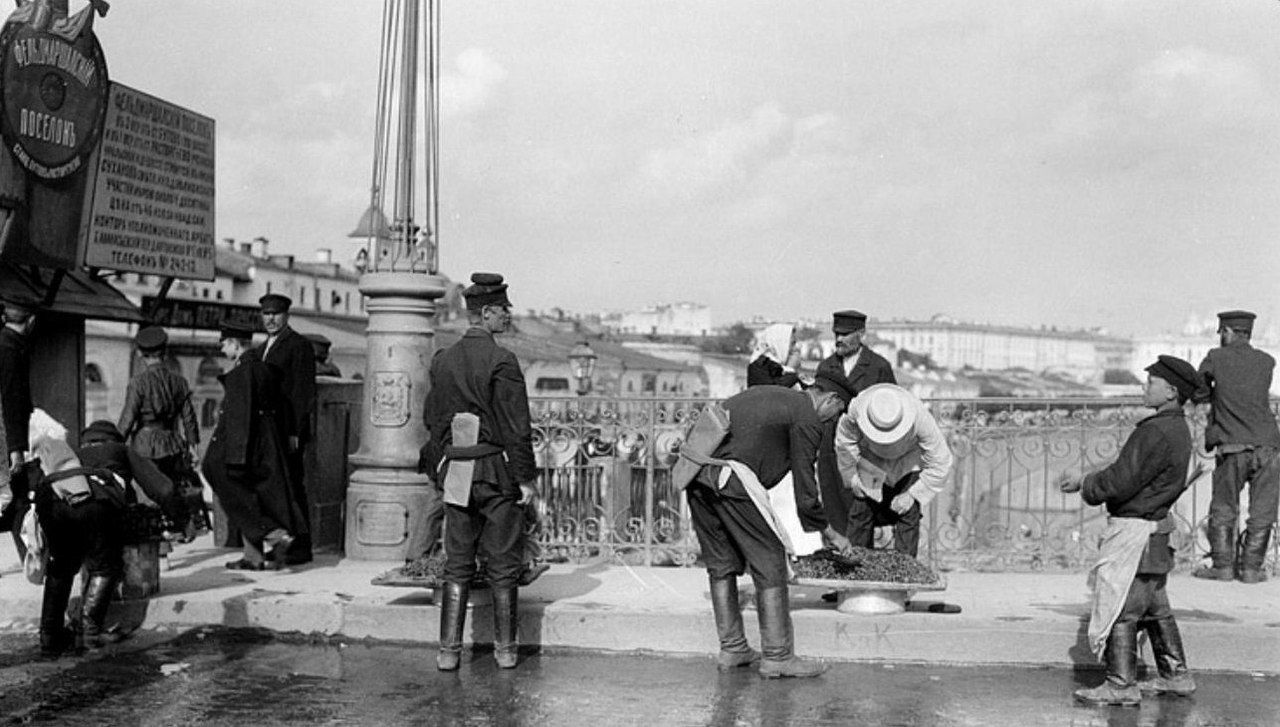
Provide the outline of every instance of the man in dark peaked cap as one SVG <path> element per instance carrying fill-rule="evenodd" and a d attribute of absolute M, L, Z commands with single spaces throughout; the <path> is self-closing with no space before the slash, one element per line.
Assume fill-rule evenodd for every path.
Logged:
<path fill-rule="evenodd" d="M 1250 341 L 1256 315 L 1250 311 L 1234 310 L 1218 313 L 1220 346 L 1210 351 L 1199 367 L 1205 386 L 1199 398 L 1211 403 L 1203 442 L 1207 452 L 1216 450 L 1212 494 L 1207 532 L 1212 563 L 1193 572 L 1195 577 L 1228 581 L 1234 578 L 1251 584 L 1267 580 L 1263 567 L 1280 501 L 1280 432 L 1270 406 L 1269 394 L 1276 362 L 1270 355 L 1252 347 Z M 1237 549 L 1236 539 L 1239 517 L 1239 495 L 1247 481 L 1249 485 L 1249 512 L 1243 537 Z"/>
<path fill-rule="evenodd" d="M 1086 505 L 1104 505 L 1109 516 L 1097 563 L 1091 573 L 1094 589 L 1087 634 L 1090 647 L 1106 668 L 1106 681 L 1098 687 L 1075 690 L 1076 700 L 1096 704 L 1136 706 L 1144 693 L 1188 696 L 1197 688 L 1189 672 L 1179 630 L 1165 590 L 1168 574 L 1175 563 L 1169 535 L 1174 529 L 1170 510 L 1185 488 L 1192 443 L 1183 405 L 1203 387 L 1200 379 L 1191 363 L 1163 354 L 1146 369 L 1148 376 L 1142 403 L 1156 412 L 1139 422 L 1110 466 L 1080 477 L 1067 477 L 1059 484 L 1063 493 L 1080 492 Z M 1151 643 L 1158 677 L 1137 682 L 1138 629 L 1145 630 Z"/>
<path fill-rule="evenodd" d="M 290 405 L 293 433 L 287 441 L 291 477 L 296 497 L 305 513 L 310 513 L 304 468 L 305 450 L 311 439 L 312 418 L 316 399 L 316 374 L 315 357 L 310 341 L 289 326 L 291 299 L 278 293 L 268 293 L 259 299 L 262 320 L 268 339 L 250 354 L 276 369 L 279 375 L 281 385 Z M 310 562 L 312 558 L 312 546 L 309 531 L 298 535 L 286 555 L 288 565 Z"/>
<path fill-rule="evenodd" d="M 845 406 L 862 391 L 876 384 L 896 384 L 896 378 L 888 361 L 862 343 L 866 332 L 867 314 L 856 310 L 842 310 L 834 313 L 832 328 L 835 342 L 833 354 L 820 362 L 815 373 L 814 387 L 837 394 Z M 835 449 L 835 434 L 838 418 L 824 423 L 824 431 L 818 457 L 818 475 L 821 494 L 828 521 L 843 529 L 848 521 L 852 494 L 841 480 Z"/>
<path fill-rule="evenodd" d="M 166 365 L 168 337 L 164 329 L 156 325 L 141 328 L 134 341 L 144 367 L 129 382 L 126 393 L 126 400 L 117 424 L 118 429 L 137 454 L 148 459 L 177 486 L 184 489 L 193 477 L 196 464 L 199 429 L 190 389 L 186 379 Z M 206 520 L 202 500 L 192 497 L 187 504 L 198 511 L 192 513 L 199 521 L 191 520 L 175 523 L 187 533 L 189 539 Z"/>
<path fill-rule="evenodd" d="M 532 447 L 532 429 L 525 381 L 515 354 L 495 343 L 494 336 L 507 331 L 511 323 L 510 302 L 502 275 L 477 272 L 471 276 L 472 285 L 463 290 L 470 326 L 458 342 L 434 355 L 429 374 L 430 385 L 424 405 L 424 421 L 429 437 L 423 452 L 423 466 L 442 486 L 445 509 L 445 586 L 441 606 L 438 669 L 449 672 L 459 667 L 470 583 L 476 572 L 478 548 L 488 553 L 487 567 L 493 602 L 495 658 L 500 669 L 514 668 L 518 662 L 518 584 L 523 566 L 524 514 L 521 506 L 535 498 L 538 473 Z"/>

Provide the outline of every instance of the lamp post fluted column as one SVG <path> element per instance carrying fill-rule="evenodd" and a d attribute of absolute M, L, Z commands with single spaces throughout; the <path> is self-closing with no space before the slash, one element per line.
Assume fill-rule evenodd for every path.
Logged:
<path fill-rule="evenodd" d="M 417 472 L 418 454 L 428 435 L 421 414 L 429 385 L 428 370 L 434 351 L 436 302 L 445 295 L 446 280 L 437 273 L 436 122 L 438 106 L 438 14 L 435 0 L 388 0 L 381 71 L 372 202 L 355 236 L 367 238 L 366 269 L 359 282 L 368 315 L 366 364 L 360 425 L 360 449 L 349 458 L 356 468 L 348 480 L 344 553 L 352 559 L 401 561 L 418 556 L 419 537 L 424 536 L 431 484 L 427 476 Z M 394 224 L 388 225 L 380 212 L 387 171 L 393 169 Z M 425 180 L 426 206 L 423 226 L 415 223 L 414 190 L 418 174 Z M 426 101 L 421 119 L 416 113 L 419 72 L 425 77 Z M 426 139 L 425 169 L 415 169 L 417 138 Z M 427 34 L 422 36 L 420 19 L 425 9 Z"/>

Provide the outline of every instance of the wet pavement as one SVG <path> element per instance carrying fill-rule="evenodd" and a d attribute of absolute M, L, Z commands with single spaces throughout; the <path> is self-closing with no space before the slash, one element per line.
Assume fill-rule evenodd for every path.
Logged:
<path fill-rule="evenodd" d="M 1218 672 L 1196 674 L 1200 689 L 1193 698 L 1148 698 L 1139 708 L 1094 708 L 1073 704 L 1071 690 L 1100 681 L 1100 672 L 1059 667 L 1016 667 L 833 663 L 827 675 L 817 680 L 762 681 L 751 669 L 721 675 L 709 657 L 528 650 L 516 671 L 498 671 L 486 649 L 470 650 L 459 673 L 439 673 L 434 668 L 434 650 L 420 645 L 354 643 L 322 638 L 279 639 L 267 631 L 202 628 L 184 632 L 143 631 L 129 641 L 94 654 L 41 661 L 33 632 L 0 631 L 0 722 L 70 725 L 456 725 L 1061 725 L 1065 726 L 1258 727 L 1280 724 L 1280 678 L 1274 675 Z"/>

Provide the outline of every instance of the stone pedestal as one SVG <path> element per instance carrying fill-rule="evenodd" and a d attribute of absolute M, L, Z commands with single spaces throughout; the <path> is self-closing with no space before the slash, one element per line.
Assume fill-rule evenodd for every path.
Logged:
<path fill-rule="evenodd" d="M 434 351 L 434 302 L 445 294 L 445 282 L 439 276 L 405 272 L 371 272 L 361 277 L 360 289 L 368 298 L 367 355 L 360 426 L 360 449 L 349 458 L 354 467 L 347 493 L 344 547 L 346 556 L 358 560 L 405 560 L 411 533 L 421 525 L 430 480 L 416 471 L 419 452 L 427 437 L 422 415 L 428 384 L 428 370 Z"/>

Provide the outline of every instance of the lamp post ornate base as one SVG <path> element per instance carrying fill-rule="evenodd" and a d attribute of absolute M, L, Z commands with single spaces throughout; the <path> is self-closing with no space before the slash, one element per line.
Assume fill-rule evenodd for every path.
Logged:
<path fill-rule="evenodd" d="M 344 545 L 346 557 L 359 560 L 403 560 L 411 555 L 407 552 L 412 533 L 423 526 L 430 479 L 417 472 L 418 452 L 428 436 L 421 416 L 428 385 L 428 369 L 434 350 L 434 327 L 435 301 L 445 294 L 445 280 L 439 276 L 405 272 L 371 272 L 361 276 L 360 291 L 367 296 L 367 354 L 360 428 L 360 450 L 349 458 L 356 468 L 350 477 L 347 495 Z"/>

